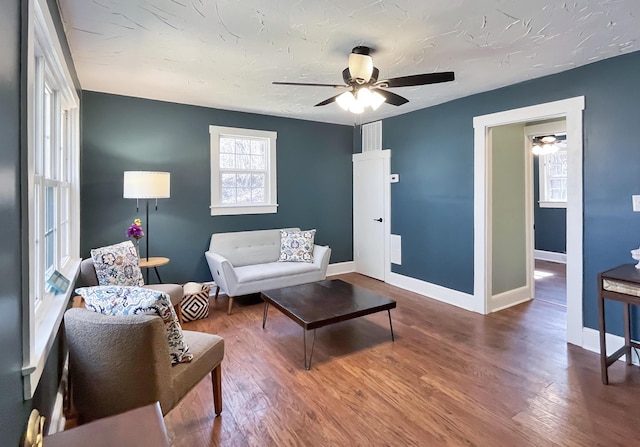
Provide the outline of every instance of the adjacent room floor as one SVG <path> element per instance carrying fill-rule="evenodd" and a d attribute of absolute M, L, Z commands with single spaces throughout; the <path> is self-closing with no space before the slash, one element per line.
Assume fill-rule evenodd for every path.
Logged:
<path fill-rule="evenodd" d="M 535 299 L 564 306 L 566 307 L 566 264 L 535 259 L 535 266 L 534 276 L 535 284 Z"/>
<path fill-rule="evenodd" d="M 271 308 L 266 330 L 261 329 L 263 304 L 240 305 L 231 316 L 226 314 L 226 297 L 211 303 L 211 314 L 207 319 L 185 324 L 185 329 L 212 332 L 224 336 L 226 353 L 223 365 L 223 414 L 214 419 L 210 380 L 204 380 L 165 419 L 170 437 L 175 447 L 216 446 L 600 446 L 631 445 L 636 437 L 637 404 L 640 393 L 640 369 L 618 362 L 610 368 L 611 386 L 601 384 L 598 355 L 565 343 L 565 308 L 539 299 L 487 316 L 465 311 L 357 274 L 347 274 L 339 277 L 397 300 L 399 306 L 392 312 L 396 341 L 391 343 L 386 312 L 319 329 L 311 371 L 304 370 L 301 328 L 276 310 Z"/>

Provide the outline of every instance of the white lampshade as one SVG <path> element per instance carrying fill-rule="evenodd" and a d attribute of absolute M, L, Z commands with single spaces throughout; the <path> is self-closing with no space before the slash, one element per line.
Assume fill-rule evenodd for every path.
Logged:
<path fill-rule="evenodd" d="M 350 108 L 351 104 L 355 102 L 355 98 L 353 94 L 349 91 L 343 93 L 336 98 L 336 101 L 341 108 L 346 111 Z"/>
<path fill-rule="evenodd" d="M 370 105 L 373 110 L 377 110 L 386 100 L 386 98 L 379 93 L 375 91 L 373 92 L 372 93 L 371 98 Z"/>
<path fill-rule="evenodd" d="M 371 91 L 367 88 L 365 87 L 361 87 L 357 92 L 357 100 L 360 105 L 364 108 L 368 107 L 371 105 L 372 95 Z"/>
<path fill-rule="evenodd" d="M 371 56 L 363 54 L 359 54 L 351 53 L 349 56 L 349 71 L 351 78 L 355 80 L 359 84 L 366 83 L 370 80 L 373 69 L 373 62 Z"/>
<path fill-rule="evenodd" d="M 149 199 L 170 198 L 170 172 L 138 171 L 124 171 L 123 194 L 123 198 L 140 199 Z"/>

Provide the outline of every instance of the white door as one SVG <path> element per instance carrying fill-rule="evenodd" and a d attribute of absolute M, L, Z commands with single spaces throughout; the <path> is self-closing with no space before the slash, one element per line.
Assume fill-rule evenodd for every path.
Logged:
<path fill-rule="evenodd" d="M 354 260 L 356 272 L 384 281 L 385 277 L 386 238 L 385 237 L 388 226 L 385 204 L 387 199 L 387 193 L 385 189 L 388 185 L 388 181 L 389 151 L 374 151 L 353 155 L 353 211 L 354 233 Z"/>

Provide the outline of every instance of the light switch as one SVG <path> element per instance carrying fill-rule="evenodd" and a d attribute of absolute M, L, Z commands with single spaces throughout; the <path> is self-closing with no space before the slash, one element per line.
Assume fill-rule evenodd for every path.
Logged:
<path fill-rule="evenodd" d="M 633 209 L 634 212 L 640 212 L 640 195 L 632 195 L 632 199 Z"/>
<path fill-rule="evenodd" d="M 391 174 L 390 177 L 390 182 L 393 183 L 398 183 L 399 181 L 399 174 Z"/>

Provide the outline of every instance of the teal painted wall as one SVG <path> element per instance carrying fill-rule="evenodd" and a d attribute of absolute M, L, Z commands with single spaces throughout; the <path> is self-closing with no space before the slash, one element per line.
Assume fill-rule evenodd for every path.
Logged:
<path fill-rule="evenodd" d="M 631 210 L 630 195 L 640 193 L 637 171 L 640 163 L 636 131 L 640 94 L 637 84 L 640 68 L 640 52 L 635 52 L 567 71 L 383 120 L 383 147 L 392 149 L 392 172 L 400 174 L 401 182 L 392 188 L 392 233 L 402 235 L 403 265 L 391 267 L 394 272 L 467 293 L 473 293 L 473 117 L 486 114 L 577 96 L 585 96 L 584 133 L 584 320 L 586 327 L 597 328 L 596 276 L 598 272 L 631 261 L 629 250 L 640 245 L 640 216 Z M 622 313 L 615 303 L 608 304 L 613 310 L 607 314 L 607 326 L 615 333 L 622 334 Z"/>
<path fill-rule="evenodd" d="M 22 2 L 18 0 L 2 0 L 0 19 L 0 118 L 0 139 L 2 146 L 0 153 L 0 226 L 0 270 L 3 279 L 0 291 L 0 349 L 2 356 L 0 363 L 0 446 L 17 446 L 27 421 L 31 403 L 23 401 L 22 373 L 22 305 L 21 307 L 23 262 L 21 251 L 25 242 L 21 237 L 22 228 L 20 187 L 22 179 L 20 160 L 23 152 L 21 144 L 21 127 L 22 121 L 20 112 L 21 102 L 21 12 Z"/>
<path fill-rule="evenodd" d="M 164 282 L 179 282 L 212 280 L 204 256 L 212 233 L 286 227 L 317 228 L 316 243 L 332 247 L 331 263 L 352 261 L 352 163 L 353 127 L 207 108 L 91 92 L 83 92 L 83 139 L 81 202 L 81 253 L 83 257 L 89 256 L 90 249 L 123 241 L 127 227 L 136 216 L 144 217 L 143 208 L 136 215 L 135 200 L 122 198 L 123 171 L 128 170 L 155 170 L 171 172 L 171 198 L 159 200 L 158 211 L 150 210 L 150 254 L 172 258 L 170 263 L 160 269 Z M 272 214 L 232 216 L 211 216 L 209 211 L 210 199 L 210 152 L 209 125 L 250 128 L 277 132 L 278 213 Z"/>
<path fill-rule="evenodd" d="M 526 201 L 524 176 L 525 168 L 524 145 L 524 124 L 514 124 L 492 128 L 492 292 L 493 296 L 525 286 L 527 277 L 526 264 Z"/>
<path fill-rule="evenodd" d="M 534 185 L 534 208 L 535 238 L 534 243 L 535 249 L 560 253 L 566 253 L 566 208 L 543 208 L 539 206 L 539 157 L 533 157 L 534 161 L 533 173 Z"/>

